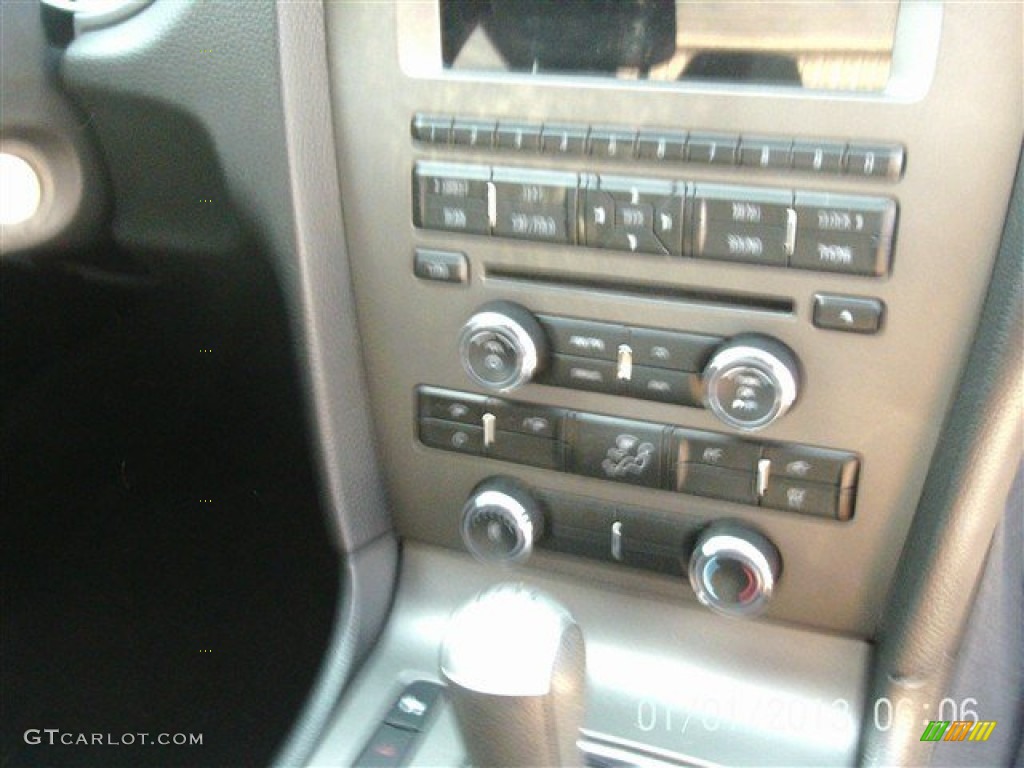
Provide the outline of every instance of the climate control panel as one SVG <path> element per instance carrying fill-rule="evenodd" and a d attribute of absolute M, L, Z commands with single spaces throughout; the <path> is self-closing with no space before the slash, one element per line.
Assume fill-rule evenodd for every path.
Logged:
<path fill-rule="evenodd" d="M 574 474 L 619 483 L 843 521 L 853 517 L 860 462 L 856 455 L 845 451 L 785 443 L 754 441 L 717 433 L 532 404 L 432 387 L 418 388 L 418 437 L 424 445 L 442 450 Z"/>
<path fill-rule="evenodd" d="M 688 579 L 700 603 L 725 616 L 752 616 L 763 612 L 772 598 L 782 570 L 782 559 L 776 547 L 766 536 L 745 523 L 726 519 L 709 524 L 693 518 L 666 517 L 644 508 L 608 504 L 600 500 L 531 487 L 511 476 L 491 476 L 476 485 L 462 509 L 461 530 L 464 545 L 480 561 L 506 566 L 522 565 L 539 548 Z"/>
<path fill-rule="evenodd" d="M 765 427 L 784 415 L 796 401 L 800 385 L 799 365 L 794 353 L 778 340 L 758 334 L 742 334 L 727 340 L 721 337 L 637 327 L 552 316 L 535 316 L 518 304 L 502 301 L 485 304 L 467 320 L 459 335 L 459 352 L 463 367 L 474 384 L 504 394 L 532 381 L 550 385 L 646 399 L 693 407 L 708 407 L 725 425 L 751 432 Z"/>

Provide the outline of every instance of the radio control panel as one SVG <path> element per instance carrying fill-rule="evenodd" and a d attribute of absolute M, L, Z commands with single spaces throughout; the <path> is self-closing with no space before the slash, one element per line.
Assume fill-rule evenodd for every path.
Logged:
<path fill-rule="evenodd" d="M 418 228 L 580 246 L 631 253 L 732 262 L 875 277 L 889 273 L 897 218 L 897 203 L 892 198 L 670 180 L 422 161 L 414 165 L 413 215 Z"/>

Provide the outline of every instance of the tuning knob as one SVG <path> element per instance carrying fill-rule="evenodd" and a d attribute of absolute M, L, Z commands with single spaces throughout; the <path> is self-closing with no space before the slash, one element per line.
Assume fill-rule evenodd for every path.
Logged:
<path fill-rule="evenodd" d="M 777 549 L 766 537 L 736 522 L 713 523 L 699 536 L 689 564 L 689 579 L 699 601 L 720 614 L 732 616 L 752 616 L 763 611 L 771 599 L 781 571 L 781 559 Z"/>
<path fill-rule="evenodd" d="M 781 342 L 769 337 L 750 334 L 734 337 L 715 352 L 703 372 L 704 397 L 707 407 L 724 423 L 737 429 L 751 431 L 762 429 L 777 420 L 789 410 L 797 398 L 799 386 L 799 365 L 793 352 Z"/>
<path fill-rule="evenodd" d="M 529 491 L 523 484 L 511 478 L 496 477 L 487 479 L 476 487 L 463 507 L 461 532 L 465 545 L 474 556 L 483 561 L 510 564 L 522 563 L 529 558 L 534 544 L 543 534 L 543 514 L 538 504 Z"/>
<path fill-rule="evenodd" d="M 464 324 L 459 337 L 459 352 L 464 369 L 477 384 L 496 392 L 508 392 L 527 383 L 545 366 L 548 356 L 548 344 L 543 329 L 530 312 L 521 306 L 510 302 L 494 302 L 483 306 Z"/>

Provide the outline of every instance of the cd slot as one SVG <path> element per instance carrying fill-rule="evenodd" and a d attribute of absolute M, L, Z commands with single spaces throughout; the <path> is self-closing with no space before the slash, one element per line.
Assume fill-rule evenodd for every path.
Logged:
<path fill-rule="evenodd" d="M 608 278 L 551 271 L 536 271 L 497 265 L 484 265 L 487 281 L 533 287 L 544 287 L 579 290 L 617 297 L 686 303 L 725 309 L 751 311 L 787 316 L 795 315 L 795 305 L 792 299 L 741 292 L 715 290 L 696 287 L 677 286 L 618 278 Z"/>

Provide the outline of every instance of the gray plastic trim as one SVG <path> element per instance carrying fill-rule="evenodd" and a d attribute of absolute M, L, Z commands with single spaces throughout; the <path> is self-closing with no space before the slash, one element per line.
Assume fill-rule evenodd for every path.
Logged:
<path fill-rule="evenodd" d="M 89 112 L 104 149 L 115 192 L 114 236 L 123 247 L 171 259 L 173 254 L 242 256 L 248 238 L 254 237 L 271 255 L 290 314 L 300 372 L 304 377 L 315 451 L 324 497 L 340 550 L 352 552 L 391 529 L 379 471 L 353 301 L 337 177 L 330 169 L 336 168 L 325 55 L 322 6 L 318 3 L 205 3 L 158 0 L 122 23 L 78 37 L 68 48 L 63 65 L 64 82 Z"/>
<path fill-rule="evenodd" d="M 335 534 L 332 541 L 345 556 L 344 609 L 337 615 L 333 645 L 312 695 L 279 761 L 298 763 L 355 666 L 371 646 L 388 609 L 397 566 L 396 549 L 379 472 L 352 295 L 336 167 L 327 80 L 323 11 L 321 3 L 207 3 L 158 0 L 113 27 L 90 31 L 71 42 L 62 65 L 63 81 L 89 115 L 106 156 L 115 194 L 114 239 L 123 247 L 170 263 L 212 257 L 245 259 L 253 240 L 270 255 L 289 313 L 298 368 L 303 380 L 312 444 L 324 506 Z"/>
<path fill-rule="evenodd" d="M 329 646 L 324 656 L 316 682 L 288 738 L 272 761 L 272 765 L 281 768 L 304 765 L 326 729 L 341 692 L 379 634 L 386 614 L 372 608 L 391 605 L 393 579 L 398 567 L 398 547 L 393 537 L 385 536 L 347 558 L 341 577 L 338 609 Z"/>
<path fill-rule="evenodd" d="M 478 563 L 468 555 L 415 544 L 404 545 L 402 573 L 393 613 L 376 649 L 351 686 L 309 764 L 313 766 L 351 765 L 405 683 L 418 679 L 438 680 L 441 642 L 453 611 L 481 590 L 505 581 L 521 581 L 552 596 L 570 611 L 583 631 L 587 652 L 586 714 L 583 733 L 588 740 L 621 745 L 641 745 L 648 754 L 685 764 L 850 766 L 854 763 L 871 647 L 862 641 L 767 623 L 738 622 L 677 600 L 655 598 L 618 588 L 596 589 L 589 580 L 522 570 L 514 573 Z M 412 758 L 412 766 L 465 766 L 464 753 L 450 707 L 445 707 Z"/>
<path fill-rule="evenodd" d="M 870 704 L 883 698 L 893 703 L 894 725 L 890 730 L 865 729 L 862 761 L 868 765 L 919 765 L 927 762 L 935 744 L 921 741 L 922 713 L 935 713 L 939 702 L 944 699 L 993 535 L 1003 515 L 1020 515 L 1020 506 L 1006 503 L 1024 451 L 1024 383 L 1020 374 L 1024 368 L 1024 205 L 1024 163 L 1019 163 L 1005 230 L 976 336 L 952 409 L 943 430 L 891 590 L 880 630 Z M 998 713 L 977 712 L 980 719 L 998 719 Z"/>

